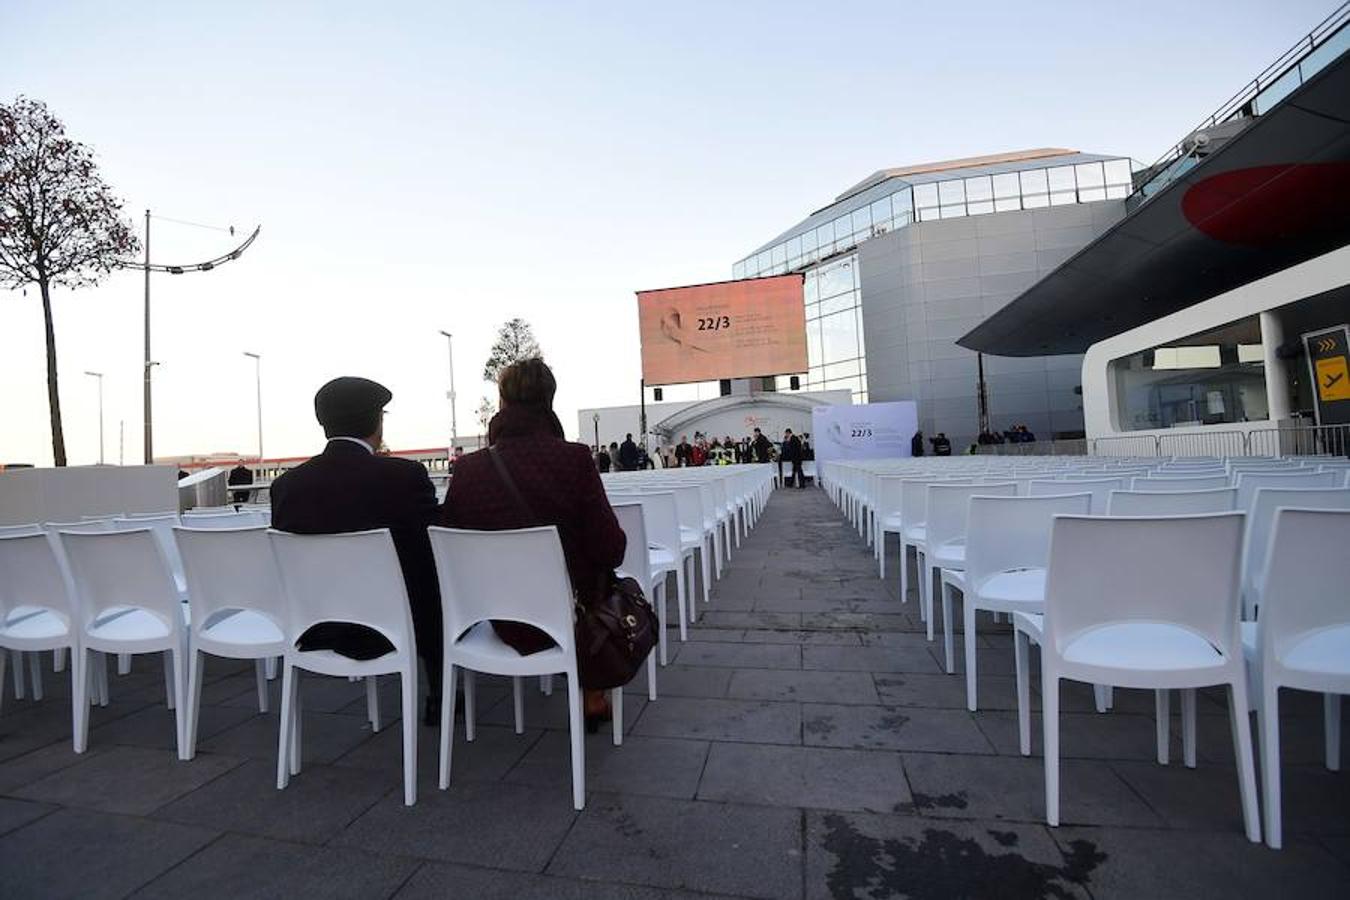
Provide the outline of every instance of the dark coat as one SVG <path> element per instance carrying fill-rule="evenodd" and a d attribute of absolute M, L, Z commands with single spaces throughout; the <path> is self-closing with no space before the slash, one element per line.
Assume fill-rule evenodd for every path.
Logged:
<path fill-rule="evenodd" d="M 783 442 L 781 454 L 782 461 L 790 463 L 799 462 L 802 460 L 802 444 L 800 438 L 795 434 Z"/>
<path fill-rule="evenodd" d="M 760 463 L 765 463 L 769 462 L 772 448 L 772 444 L 768 438 L 761 433 L 754 440 L 752 444 L 755 456 L 755 460 Z"/>
<path fill-rule="evenodd" d="M 505 408 L 495 416 L 489 428 L 489 439 L 513 478 L 532 515 L 528 517 L 515 502 L 486 450 L 470 454 L 461 459 L 440 513 L 441 523 L 450 527 L 496 530 L 542 525 L 556 525 L 575 596 L 586 603 L 607 587 L 607 577 L 622 561 L 627 543 L 586 446 L 565 441 L 553 413 L 518 406 Z M 493 622 L 502 639 L 524 655 L 552 646 L 552 641 L 539 630 L 519 623 Z"/>
<path fill-rule="evenodd" d="M 619 445 L 619 460 L 620 468 L 625 471 L 634 471 L 640 468 L 641 464 L 641 454 L 635 442 L 630 440 L 626 440 Z"/>
<path fill-rule="evenodd" d="M 277 478 L 271 485 L 272 527 L 297 534 L 333 534 L 389 527 L 408 591 L 419 654 L 425 659 L 434 694 L 440 678 L 441 614 L 439 587 L 426 528 L 434 522 L 437 507 L 434 488 L 424 466 L 412 460 L 375 455 L 354 442 L 336 439 L 330 441 L 322 453 Z M 351 639 L 360 643 L 369 643 L 369 637 L 363 633 Z"/>
<path fill-rule="evenodd" d="M 675 458 L 678 466 L 687 466 L 691 464 L 692 450 L 692 445 L 687 442 L 683 442 L 675 446 Z"/>

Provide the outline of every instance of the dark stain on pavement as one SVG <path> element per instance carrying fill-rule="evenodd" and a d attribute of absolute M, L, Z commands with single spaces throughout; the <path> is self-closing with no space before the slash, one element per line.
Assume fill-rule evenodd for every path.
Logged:
<path fill-rule="evenodd" d="M 937 795 L 930 795 L 917 792 L 913 793 L 913 804 L 916 810 L 945 809 L 966 809 L 968 805 L 968 796 L 965 790 L 952 793 Z"/>

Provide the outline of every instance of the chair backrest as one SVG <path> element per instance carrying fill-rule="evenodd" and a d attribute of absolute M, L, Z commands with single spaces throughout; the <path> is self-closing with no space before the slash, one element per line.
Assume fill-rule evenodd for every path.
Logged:
<path fill-rule="evenodd" d="M 1230 511 L 1236 508 L 1237 488 L 1218 488 L 1198 491 L 1111 491 L 1106 514 L 1114 516 L 1149 516 L 1201 514 Z"/>
<path fill-rule="evenodd" d="M 1230 483 L 1228 476 L 1224 475 L 1218 475 L 1195 477 L 1165 477 L 1156 475 L 1151 477 L 1134 479 L 1132 489 L 1138 491 L 1185 491 L 1206 490 L 1229 487 Z"/>
<path fill-rule="evenodd" d="M 1066 644 L 1089 629 L 1113 622 L 1153 622 L 1178 624 L 1207 639 L 1224 657 L 1242 659 L 1239 632 L 1239 567 L 1245 516 L 1241 511 L 1192 516 L 1123 518 L 1059 516 L 1054 519 L 1047 569 L 1045 608 L 1046 638 L 1057 654 L 1062 654 Z"/>
<path fill-rule="evenodd" d="M 644 591 L 648 589 L 652 576 L 646 527 L 646 517 L 642 505 L 635 501 L 619 501 L 612 504 L 617 520 L 626 537 L 625 553 L 619 571 L 638 580 L 642 584 Z"/>
<path fill-rule="evenodd" d="M 924 476 L 905 480 L 901 486 L 901 519 L 904 527 L 922 526 L 926 524 L 928 496 L 927 490 L 929 485 L 938 483 L 955 484 L 969 483 L 969 479 L 947 479 L 935 476 Z"/>
<path fill-rule="evenodd" d="M 5 619 L 9 612 L 21 606 L 45 607 L 60 615 L 73 629 L 76 609 L 71 582 L 56 548 L 56 537 L 45 533 L 40 528 L 26 534 L 0 535 L 0 620 Z"/>
<path fill-rule="evenodd" d="M 519 622 L 541 629 L 559 645 L 568 657 L 574 656 L 573 608 L 572 590 L 556 526 L 547 526 L 515 530 L 477 531 L 431 527 L 429 531 L 442 597 L 445 645 L 448 650 L 472 626 L 491 619 Z"/>
<path fill-rule="evenodd" d="M 1036 497 L 1006 497 L 975 496 L 970 499 L 966 546 L 966 574 L 968 582 L 976 587 L 993 574 L 1021 568 L 1045 568 L 1048 555 L 1052 521 L 1055 515 L 1086 515 L 1090 513 L 1092 496 L 1090 492 Z"/>
<path fill-rule="evenodd" d="M 966 532 L 968 515 L 972 498 L 978 496 L 1013 497 L 1017 495 L 1017 485 L 1012 482 L 977 484 L 932 484 L 927 487 L 928 505 L 926 540 L 930 550 L 943 544 L 964 539 Z"/>
<path fill-rule="evenodd" d="M 276 560 L 265 527 L 260 525 L 235 529 L 210 528 L 200 529 L 191 524 L 175 528 L 175 536 L 183 562 L 192 609 L 192 626 L 194 633 L 211 623 L 211 616 L 226 610 L 250 610 L 270 616 L 285 633 L 286 621 L 283 592 Z"/>
<path fill-rule="evenodd" d="M 233 529 L 262 527 L 267 524 L 261 515 L 253 511 L 233 512 L 184 514 L 181 519 L 181 524 L 194 529 Z"/>
<path fill-rule="evenodd" d="M 1339 488 L 1344 486 L 1345 476 L 1339 472 L 1319 472 L 1310 470 L 1306 472 L 1241 472 L 1236 475 L 1239 508 L 1250 509 L 1257 489 L 1262 488 Z"/>
<path fill-rule="evenodd" d="M 112 519 L 90 519 L 77 522 L 62 523 L 58 522 L 44 523 L 43 528 L 50 533 L 64 532 L 75 533 L 100 533 L 114 530 Z"/>
<path fill-rule="evenodd" d="M 1350 624 L 1350 605 L 1347 601 L 1347 586 L 1350 580 L 1350 510 L 1307 509 L 1282 507 L 1276 511 L 1266 558 L 1261 592 L 1260 631 L 1261 652 L 1267 662 L 1279 662 L 1291 644 L 1312 631 Z"/>
<path fill-rule="evenodd" d="M 608 494 L 611 502 L 639 502 L 643 509 L 649 544 L 658 546 L 674 553 L 678 560 L 681 550 L 681 543 L 678 512 L 674 495 L 668 492 L 641 492 L 621 493 L 617 491 Z"/>
<path fill-rule="evenodd" d="M 1288 488 L 1260 487 L 1254 491 L 1254 498 L 1248 513 L 1243 557 L 1244 561 L 1244 618 L 1255 619 L 1265 560 L 1276 511 L 1281 507 L 1294 507 L 1306 509 L 1350 509 L 1350 489 L 1334 488 Z"/>
<path fill-rule="evenodd" d="M 182 584 L 184 580 L 182 560 L 174 536 L 174 529 L 180 522 L 177 514 L 170 515 L 149 515 L 116 519 L 112 522 L 114 530 L 130 530 L 148 528 L 152 529 L 156 539 L 160 541 L 176 581 Z"/>
<path fill-rule="evenodd" d="M 1091 506 L 1091 513 L 1095 515 L 1104 515 L 1111 491 L 1129 489 L 1132 480 L 1129 476 L 1110 478 L 1078 479 L 1071 481 L 1056 481 L 1041 479 L 1030 482 L 1028 486 L 1028 496 L 1036 497 L 1087 492 L 1092 495 Z"/>
<path fill-rule="evenodd" d="M 389 529 L 326 535 L 298 535 L 269 529 L 268 535 L 276 558 L 285 597 L 287 636 L 295 637 L 315 623 L 326 621 L 357 623 L 381 632 L 399 649 L 408 653 L 415 648 L 407 590 Z"/>
<path fill-rule="evenodd" d="M 161 618 L 174 633 L 183 627 L 181 607 L 170 566 L 162 544 L 152 529 L 148 528 L 107 532 L 85 532 L 66 530 L 57 532 L 74 587 L 81 627 L 108 610 L 119 607 L 141 608 Z"/>
<path fill-rule="evenodd" d="M 44 533 L 42 526 L 37 524 L 22 525 L 0 526 L 0 537 L 36 534 Z"/>

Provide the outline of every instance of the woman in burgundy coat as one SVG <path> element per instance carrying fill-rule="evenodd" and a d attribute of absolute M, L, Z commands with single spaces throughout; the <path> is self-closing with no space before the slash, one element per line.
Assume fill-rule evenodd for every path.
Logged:
<path fill-rule="evenodd" d="M 466 529 L 497 530 L 543 525 L 557 526 L 575 598 L 583 603 L 598 599 L 597 593 L 608 589 L 610 573 L 622 562 L 627 540 L 608 501 L 589 448 L 564 440 L 562 427 L 551 407 L 557 384 L 548 366 L 538 358 L 521 361 L 503 370 L 499 377 L 500 410 L 488 426 L 488 441 L 508 469 L 530 511 L 528 517 L 503 482 L 487 449 L 466 455 L 457 462 L 440 515 L 441 525 Z M 542 631 L 522 623 L 494 621 L 493 627 L 502 640 L 524 656 L 555 646 Z M 585 711 L 588 730 L 594 730 L 611 715 L 604 691 L 585 691 Z"/>

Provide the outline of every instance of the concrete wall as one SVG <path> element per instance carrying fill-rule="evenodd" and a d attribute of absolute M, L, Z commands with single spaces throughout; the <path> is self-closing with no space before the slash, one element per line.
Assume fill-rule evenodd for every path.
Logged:
<path fill-rule="evenodd" d="M 864 330 L 870 401 L 916 400 L 921 428 L 928 436 L 944 431 L 958 447 L 973 440 L 978 431 L 977 354 L 955 345 L 955 340 L 993 314 L 1124 215 L 1123 201 L 1107 201 L 918 223 L 866 241 L 859 246 Z M 1022 422 L 1041 438 L 1084 429 L 1081 398 L 1074 390 L 1080 384 L 1082 356 L 1021 358 L 984 356 L 991 424 L 998 431 Z"/>

